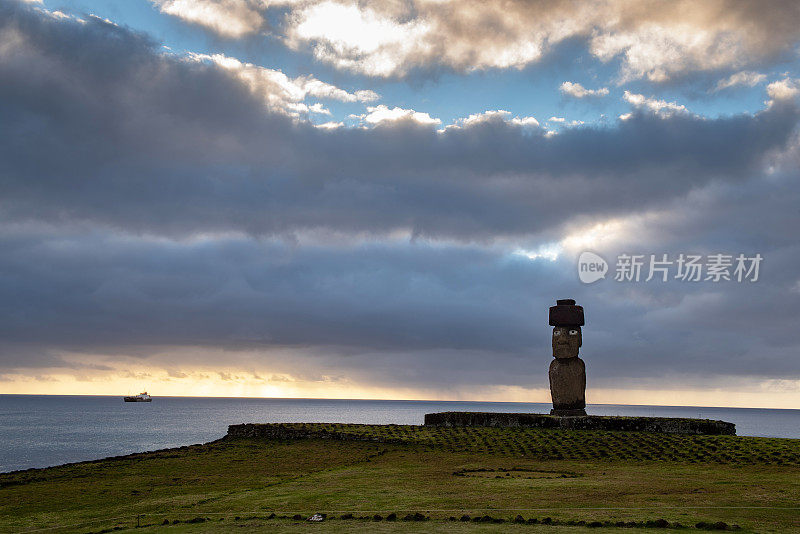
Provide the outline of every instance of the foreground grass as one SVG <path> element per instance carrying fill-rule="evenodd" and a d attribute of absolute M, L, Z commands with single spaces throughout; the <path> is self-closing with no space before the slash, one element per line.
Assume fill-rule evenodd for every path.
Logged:
<path fill-rule="evenodd" d="M 224 440 L 214 443 L 39 470 L 0 474 L 0 531 L 18 532 L 57 527 L 66 532 L 98 532 L 112 528 L 131 529 L 139 522 L 139 531 L 202 532 L 256 531 L 297 532 L 313 528 L 330 532 L 365 530 L 372 532 L 578 532 L 601 523 L 602 533 L 656 525 L 658 519 L 691 527 L 722 522 L 756 532 L 794 532 L 800 529 L 800 441 L 719 436 L 671 436 L 631 433 L 472 428 L 464 429 L 347 425 L 306 425 L 305 429 L 329 439 L 273 440 Z M 296 513 L 305 518 L 315 512 L 328 513 L 328 520 L 317 525 L 291 519 Z M 341 432 L 365 441 L 331 439 Z M 416 513 L 423 521 L 402 521 Z M 526 524 L 510 523 L 518 515 Z M 386 521 L 393 512 L 397 521 Z M 630 525 L 618 530 L 616 524 Z"/>

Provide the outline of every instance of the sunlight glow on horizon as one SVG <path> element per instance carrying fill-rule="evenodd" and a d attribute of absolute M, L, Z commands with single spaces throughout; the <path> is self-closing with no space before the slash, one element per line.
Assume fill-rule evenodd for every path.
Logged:
<path fill-rule="evenodd" d="M 172 378 L 165 371 L 156 376 L 133 378 L 116 375 L 91 378 L 87 375 L 80 377 L 64 374 L 43 374 L 36 377 L 7 374 L 0 376 L 1 394 L 124 396 L 146 390 L 154 397 L 278 398 L 313 399 L 503 402 L 550 403 L 549 389 L 543 388 L 528 388 L 506 385 L 467 386 L 446 388 L 411 388 L 362 385 L 349 380 L 305 381 L 282 377 L 275 381 L 249 380 L 233 373 L 235 380 L 214 378 L 210 375 L 219 375 L 218 371 L 204 370 L 206 378 Z M 658 390 L 635 386 L 629 389 L 587 387 L 587 404 L 594 404 L 787 409 L 800 409 L 799 397 L 800 381 L 785 381 L 776 387 L 775 381 L 756 382 L 752 387 L 716 387 L 680 390 L 670 389 Z"/>

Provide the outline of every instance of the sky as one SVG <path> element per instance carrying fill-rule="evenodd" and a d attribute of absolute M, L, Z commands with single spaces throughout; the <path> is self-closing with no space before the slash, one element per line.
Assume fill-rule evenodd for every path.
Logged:
<path fill-rule="evenodd" d="M 559 298 L 573 298 L 586 309 L 581 354 L 587 369 L 587 403 L 800 408 L 800 134 L 800 3 L 720 0 L 663 2 L 607 0 L 598 2 L 265 0 L 0 0 L 0 393 L 193 395 L 518 401 L 549 402 L 547 370 L 552 356 L 548 308 Z M 589 262 L 602 271 L 590 278 Z"/>

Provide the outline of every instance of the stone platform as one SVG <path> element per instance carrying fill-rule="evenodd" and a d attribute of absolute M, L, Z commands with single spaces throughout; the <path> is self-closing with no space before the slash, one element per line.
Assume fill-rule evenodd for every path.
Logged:
<path fill-rule="evenodd" d="M 525 413 L 475 412 L 442 412 L 425 414 L 424 425 L 429 426 L 458 427 L 467 426 L 496 427 L 519 427 L 582 430 L 631 431 L 658 433 L 700 435 L 736 435 L 735 424 L 718 420 L 681 418 L 602 416 L 586 415 L 565 417 L 541 414 Z"/>

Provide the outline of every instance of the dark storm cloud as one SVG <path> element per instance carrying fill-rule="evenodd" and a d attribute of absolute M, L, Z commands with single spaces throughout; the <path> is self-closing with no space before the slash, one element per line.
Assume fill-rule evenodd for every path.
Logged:
<path fill-rule="evenodd" d="M 598 251 L 613 264 L 610 279 L 588 286 L 577 283 L 574 260 L 566 254 L 554 262 L 526 258 L 490 248 L 417 243 L 297 247 L 270 240 L 218 239 L 183 242 L 52 231 L 21 233 L 0 241 L 0 293 L 4 367 L 60 367 L 59 363 L 30 351 L 24 362 L 14 356 L 20 347 L 57 347 L 63 350 L 145 358 L 153 365 L 219 365 L 219 354 L 173 353 L 171 348 L 225 349 L 225 366 L 258 364 L 296 376 L 328 374 L 388 385 L 447 386 L 490 383 L 545 386 L 542 371 L 550 356 L 546 310 L 556 297 L 572 296 L 587 308 L 584 355 L 591 370 L 593 386 L 632 387 L 643 384 L 698 386 L 721 377 L 798 379 L 800 335 L 795 326 L 800 318 L 800 247 L 786 222 L 800 204 L 797 175 L 791 160 L 783 162 L 788 171 L 734 185 L 723 184 L 683 199 L 643 223 L 619 245 Z M 645 254 L 714 253 L 761 253 L 765 258 L 758 283 L 612 282 L 614 257 L 621 252 Z"/>
<path fill-rule="evenodd" d="M 1 205 L 5 221 L 30 219 L 62 223 L 88 221 L 130 231 L 178 236 L 200 232 L 237 230 L 264 235 L 282 235 L 313 228 L 376 233 L 405 229 L 420 235 L 471 240 L 543 232 L 562 224 L 571 213 L 608 214 L 659 203 L 714 180 L 736 181 L 751 174 L 767 151 L 783 146 L 796 122 L 798 109 L 784 102 L 758 114 L 710 120 L 685 114 L 664 118 L 642 113 L 611 128 L 580 128 L 549 138 L 540 130 L 528 131 L 498 119 L 440 133 L 412 122 L 386 123 L 375 128 L 325 131 L 270 111 L 224 69 L 167 55 L 146 37 L 90 17 L 84 24 L 50 17 L 12 5 L 2 7 L 0 38 L 6 44 L 0 57 L 0 131 L 5 141 L 0 147 Z"/>
<path fill-rule="evenodd" d="M 375 245 L 346 250 L 306 247 L 301 249 L 246 240 L 216 241 L 207 244 L 139 243 L 93 237 L 49 237 L 36 242 L 2 240 L 3 318 L 0 337 L 9 342 L 35 341 L 76 347 L 120 345 L 222 345 L 228 347 L 351 345 L 361 351 L 377 349 L 457 349 L 518 350 L 531 341 L 525 327 L 529 304 L 513 298 L 515 286 L 533 284 L 543 269 L 520 257 L 507 261 L 483 250 L 412 245 L 407 249 Z"/>
<path fill-rule="evenodd" d="M 410 122 L 382 125 L 370 130 L 322 131 L 270 111 L 225 70 L 165 54 L 148 37 L 91 18 L 83 23 L 58 19 L 8 3 L 0 7 L 0 258 L 0 368 L 70 367 L 57 351 L 146 356 L 163 352 L 163 365 L 199 363 L 194 356 L 170 350 L 188 347 L 228 350 L 224 358 L 202 363 L 233 366 L 246 351 L 260 351 L 263 364 L 294 371 L 335 372 L 379 384 L 539 384 L 550 357 L 546 310 L 555 298 L 573 296 L 586 306 L 585 353 L 594 383 L 625 387 L 618 377 L 670 381 L 672 375 L 695 376 L 799 377 L 797 322 L 800 318 L 799 253 L 794 228 L 799 204 L 794 105 L 778 101 L 760 114 L 708 119 L 677 113 L 665 118 L 641 113 L 608 129 L 574 129 L 550 138 L 496 119 L 439 133 Z M 758 284 L 624 285 L 607 280 L 591 286 L 578 285 L 572 258 L 531 261 L 487 240 L 514 237 L 527 242 L 537 235 L 559 236 L 563 225 L 610 216 L 623 217 L 650 210 L 662 215 L 644 220 L 622 240 L 627 251 L 650 254 L 689 252 L 761 253 L 766 259 Z M 380 241 L 308 246 L 270 237 L 314 234 L 314 228 L 362 236 L 410 229 L 419 239 L 415 242 Z M 761 172 L 764 160 L 778 157 L 773 175 Z M 270 352 L 274 349 L 298 351 L 289 362 Z M 203 232 L 229 232 L 235 237 L 202 236 Z M 599 250 L 610 260 L 619 249 Z"/>
<path fill-rule="evenodd" d="M 572 257 L 531 262 L 523 257 L 477 247 L 451 247 L 420 242 L 346 247 L 302 247 L 245 239 L 183 242 L 132 239 L 110 235 L 29 234 L 0 241 L 0 329 L 3 369 L 75 366 L 50 354 L 49 349 L 101 354 L 106 358 L 142 359 L 154 366 L 213 366 L 266 368 L 300 377 L 327 374 L 387 385 L 423 387 L 494 383 L 545 387 L 543 370 L 550 358 L 547 307 L 558 297 L 575 296 L 587 309 L 583 354 L 591 370 L 593 386 L 632 386 L 654 380 L 666 387 L 676 383 L 698 385 L 721 376 L 799 378 L 800 370 L 796 357 L 800 335 L 794 327 L 800 319 L 800 292 L 796 267 L 800 258 L 800 246 L 787 242 L 778 217 L 763 217 L 777 194 L 788 206 L 800 200 L 796 183 L 787 180 L 775 188 L 749 182 L 746 187 L 747 204 L 734 201 L 732 190 L 706 200 L 688 201 L 685 208 L 642 228 L 645 232 L 663 228 L 670 237 L 659 243 L 640 242 L 627 252 L 645 253 L 714 252 L 759 252 L 766 257 L 758 283 L 619 283 L 608 280 L 589 286 L 578 285 Z M 601 251 L 611 261 L 617 250 Z"/>
<path fill-rule="evenodd" d="M 629 283 L 605 281 L 589 286 L 579 285 L 576 292 L 588 309 L 603 310 L 592 318 L 593 329 L 603 340 L 594 348 L 597 358 L 612 369 L 636 369 L 635 375 L 663 376 L 666 381 L 678 374 L 693 376 L 696 384 L 713 375 L 733 375 L 795 379 L 800 375 L 800 362 L 797 358 L 800 336 L 796 326 L 800 320 L 800 248 L 796 231 L 800 202 L 800 145 L 795 141 L 794 147 L 777 157 L 773 171 L 738 184 L 716 184 L 674 202 L 660 213 L 646 220 L 623 242 L 603 249 L 602 256 L 613 262 L 619 253 L 661 256 L 666 253 L 673 260 L 680 254 L 760 254 L 764 257 L 757 282 L 649 282 Z"/>
<path fill-rule="evenodd" d="M 248 360 L 248 351 L 259 351 L 258 364 L 276 370 L 284 368 L 294 376 L 327 372 L 364 377 L 379 383 L 417 375 L 420 384 L 432 382 L 431 370 L 444 370 L 459 361 L 465 367 L 447 374 L 443 382 L 472 382 L 475 371 L 492 366 L 489 362 L 523 361 L 533 345 L 547 344 L 548 329 L 531 329 L 531 322 L 542 323 L 543 312 L 531 303 L 548 301 L 551 288 L 536 288 L 539 280 L 559 273 L 552 263 L 535 264 L 522 257 L 507 257 L 480 249 L 407 244 L 402 246 L 372 245 L 342 250 L 323 247 L 294 247 L 247 240 L 217 240 L 207 243 L 144 242 L 101 236 L 47 236 L 37 239 L 30 235 L 23 239 L 4 239 L 0 245 L 0 296 L 4 303 L 0 310 L 1 368 L 64 367 L 47 349 L 142 358 L 184 347 L 227 350 L 223 363 L 234 368 Z M 201 352 L 170 356 L 165 360 L 150 359 L 153 365 L 220 365 L 219 355 L 205 361 Z M 289 364 L 273 351 L 295 351 Z M 494 367 L 490 372 L 499 379 L 501 373 Z"/>

